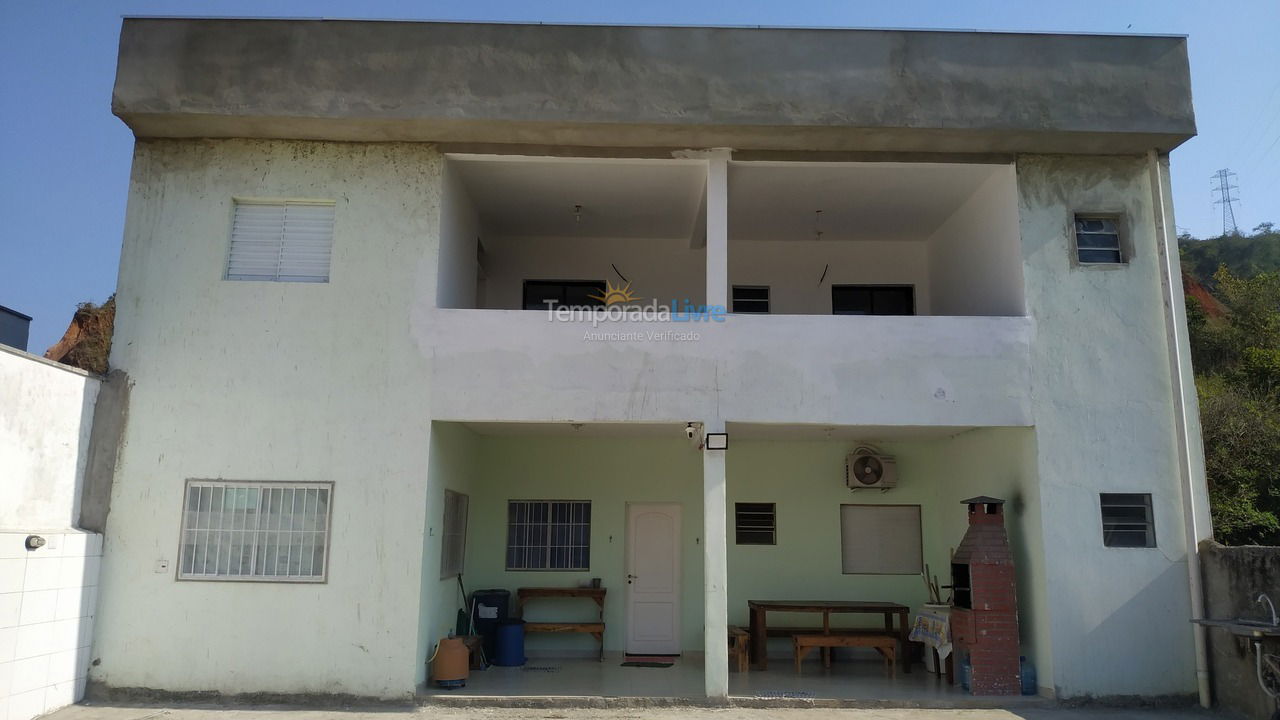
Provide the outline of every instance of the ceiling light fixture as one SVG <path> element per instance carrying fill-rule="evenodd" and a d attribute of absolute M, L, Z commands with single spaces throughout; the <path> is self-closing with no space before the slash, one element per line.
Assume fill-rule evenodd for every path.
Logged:
<path fill-rule="evenodd" d="M 575 222 L 580 222 L 581 218 L 582 204 L 574 204 L 574 214 Z"/>
<path fill-rule="evenodd" d="M 824 232 L 821 229 L 821 220 L 823 211 L 819 209 L 815 211 L 814 236 L 815 241 L 821 241 Z"/>

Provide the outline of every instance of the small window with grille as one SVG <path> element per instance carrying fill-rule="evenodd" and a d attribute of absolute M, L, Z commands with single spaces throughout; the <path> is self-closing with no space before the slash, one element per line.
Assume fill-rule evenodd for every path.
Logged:
<path fill-rule="evenodd" d="M 586 571 L 590 569 L 590 546 L 591 502 L 576 500 L 510 500 L 508 504 L 508 531 L 506 561 L 506 570 L 529 570 Z"/>
<path fill-rule="evenodd" d="M 332 483 L 305 483 L 206 481 L 191 480 L 186 485 L 178 570 L 178 579 L 301 582 L 322 582 L 326 580 L 332 491 Z"/>
<path fill-rule="evenodd" d="M 732 289 L 732 313 L 751 313 L 766 314 L 770 312 L 770 289 L 766 286 L 743 286 L 735 285 Z"/>
<path fill-rule="evenodd" d="M 1126 263 L 1121 243 L 1121 236 L 1118 217 L 1076 215 L 1074 219 L 1074 231 L 1077 259 L 1080 264 L 1103 264 L 1114 265 Z"/>
<path fill-rule="evenodd" d="M 444 496 L 444 513 L 441 537 L 441 564 L 440 579 L 446 579 L 455 577 L 463 573 L 465 554 L 465 539 L 467 524 L 469 499 L 467 495 L 446 489 Z"/>
<path fill-rule="evenodd" d="M 1156 545 L 1150 493 L 1101 493 L 1101 511 L 1104 543 L 1105 547 L 1152 548 Z"/>
<path fill-rule="evenodd" d="M 741 502 L 735 504 L 735 531 L 736 545 L 776 545 L 776 505 L 772 503 L 763 503 Z"/>

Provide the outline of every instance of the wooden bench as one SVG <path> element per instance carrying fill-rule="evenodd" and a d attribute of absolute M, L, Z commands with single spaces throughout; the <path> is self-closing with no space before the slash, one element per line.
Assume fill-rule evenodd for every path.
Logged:
<path fill-rule="evenodd" d="M 517 592 L 518 612 L 523 617 L 526 603 L 531 600 L 542 598 L 587 598 L 594 601 L 599 612 L 599 620 L 595 622 L 552 622 L 526 621 L 524 627 L 525 633 L 579 633 L 590 634 L 598 641 L 599 647 L 598 659 L 603 661 L 605 624 L 603 620 L 606 589 L 601 588 L 554 587 L 552 588 L 519 588 Z"/>
<path fill-rule="evenodd" d="M 841 632 L 826 634 L 804 633 L 793 634 L 796 673 L 800 674 L 804 658 L 812 648 L 821 648 L 824 666 L 830 668 L 830 649 L 840 647 L 870 647 L 878 651 L 884 659 L 890 677 L 896 676 L 895 664 L 899 636 L 880 633 L 852 632 Z"/>
<path fill-rule="evenodd" d="M 749 667 L 749 633 L 741 627 L 730 625 L 728 629 L 728 639 L 730 667 L 736 663 L 738 672 L 747 672 Z"/>

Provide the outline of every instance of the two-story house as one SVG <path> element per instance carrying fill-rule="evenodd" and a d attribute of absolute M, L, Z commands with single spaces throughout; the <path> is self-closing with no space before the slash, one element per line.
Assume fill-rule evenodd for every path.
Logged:
<path fill-rule="evenodd" d="M 464 693 L 737 696 L 798 687 L 813 698 L 955 697 L 960 692 L 902 656 L 894 679 L 860 650 L 797 675 L 785 637 L 774 637 L 769 669 L 729 672 L 728 628 L 750 626 L 749 601 L 889 602 L 915 613 L 930 597 L 921 573 L 952 586 L 951 559 L 966 531 L 966 498 L 1000 497 L 1016 576 L 1019 651 L 1035 669 L 1039 693 L 1061 697 L 1193 695 L 1197 690 L 1198 540 L 1210 534 L 1170 199 L 1168 153 L 1195 134 L 1185 38 L 909 31 L 166 19 L 125 19 L 112 109 L 136 134 L 111 363 L 132 386 L 108 517 L 91 682 L 102 688 L 409 697 L 427 681 L 427 659 L 469 603 L 459 591 L 529 587 L 603 587 L 603 609 L 572 599 L 529 603 L 525 620 L 599 620 L 602 633 L 524 634 L 531 667 L 476 671 Z M 620 667 L 623 656 L 677 656 L 671 669 Z M 814 616 L 769 616 L 770 627 L 814 623 Z"/>

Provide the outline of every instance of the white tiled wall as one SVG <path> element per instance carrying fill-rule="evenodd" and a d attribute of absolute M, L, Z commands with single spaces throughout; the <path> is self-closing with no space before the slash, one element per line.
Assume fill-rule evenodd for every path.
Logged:
<path fill-rule="evenodd" d="M 102 535 L 74 530 L 22 532 L 0 531 L 0 720 L 26 720 L 80 700 L 83 695 L 88 665 L 102 549 Z M 24 541 L 31 533 L 44 537 L 48 544 L 38 550 L 26 550 Z"/>

